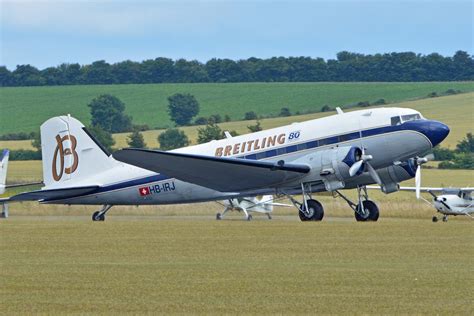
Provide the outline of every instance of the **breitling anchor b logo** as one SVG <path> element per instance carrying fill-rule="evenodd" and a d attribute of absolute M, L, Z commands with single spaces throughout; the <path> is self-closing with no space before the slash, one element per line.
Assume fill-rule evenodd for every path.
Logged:
<path fill-rule="evenodd" d="M 54 152 L 53 156 L 52 167 L 52 175 L 54 180 L 58 181 L 62 178 L 63 174 L 71 174 L 77 169 L 79 161 L 77 152 L 76 151 L 77 142 L 76 138 L 72 135 L 66 135 L 60 138 L 60 135 L 56 135 L 56 139 L 57 145 Z M 72 155 L 72 161 L 69 166 L 65 166 L 65 157 Z M 69 140 L 70 144 L 70 148 L 64 147 L 64 141 Z M 59 159 L 59 167 L 58 164 L 58 157 Z M 59 174 L 58 171 L 58 166 L 59 168 Z"/>

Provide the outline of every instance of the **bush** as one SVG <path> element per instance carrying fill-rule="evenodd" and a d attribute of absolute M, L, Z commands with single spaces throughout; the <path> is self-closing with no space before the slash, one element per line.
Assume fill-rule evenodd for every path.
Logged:
<path fill-rule="evenodd" d="M 216 114 L 209 116 L 208 121 L 209 123 L 213 122 L 211 123 L 220 123 L 222 122 L 222 118 L 219 114 Z"/>
<path fill-rule="evenodd" d="M 189 140 L 185 133 L 182 131 L 176 128 L 171 128 L 167 129 L 162 133 L 158 136 L 158 141 L 160 145 L 160 149 L 163 150 L 170 150 L 182 147 L 188 146 L 189 144 Z"/>
<path fill-rule="evenodd" d="M 224 114 L 224 121 L 226 122 L 230 122 L 231 120 L 230 116 L 226 114 L 225 116 Z"/>
<path fill-rule="evenodd" d="M 329 105 L 325 105 L 321 108 L 321 112 L 328 112 L 333 110 Z"/>
<path fill-rule="evenodd" d="M 26 150 L 20 149 L 22 150 L 10 150 L 10 153 L 9 158 L 11 161 L 26 160 L 41 160 L 42 158 L 41 151 L 30 150 Z"/>
<path fill-rule="evenodd" d="M 452 95 L 461 93 L 462 91 L 454 89 L 449 89 L 445 91 L 444 94 L 447 95 Z"/>
<path fill-rule="evenodd" d="M 287 117 L 292 115 L 289 109 L 290 108 L 284 107 L 282 108 L 281 108 L 279 116 L 282 117 Z"/>
<path fill-rule="evenodd" d="M 357 106 L 362 107 L 366 107 L 370 106 L 370 102 L 368 101 L 360 101 L 362 102 L 358 102 L 357 105 Z"/>
<path fill-rule="evenodd" d="M 150 130 L 150 129 L 149 125 L 145 124 L 141 124 L 137 125 L 135 124 L 131 126 L 134 131 L 145 131 Z"/>
<path fill-rule="evenodd" d="M 258 118 L 256 113 L 253 111 L 249 111 L 251 112 L 246 112 L 244 116 L 244 120 L 254 120 Z"/>
<path fill-rule="evenodd" d="M 439 146 L 435 146 L 432 151 L 434 155 L 434 160 L 437 161 L 446 161 L 453 160 L 455 156 L 454 152 L 447 148 L 443 148 Z"/>
<path fill-rule="evenodd" d="M 467 133 L 465 138 L 464 138 L 459 142 L 458 143 L 456 147 L 456 152 L 461 153 L 474 153 L 474 138 L 472 134 L 473 133 Z"/>
<path fill-rule="evenodd" d="M 428 94 L 427 97 L 431 98 L 438 97 L 438 96 L 437 92 L 432 92 Z"/>
<path fill-rule="evenodd" d="M 210 141 L 212 140 L 216 140 L 224 138 L 223 133 L 220 127 L 214 123 L 211 122 L 203 128 L 198 128 L 198 138 L 197 140 L 199 144 L 205 143 Z"/>
<path fill-rule="evenodd" d="M 383 105 L 387 104 L 387 103 L 385 99 L 381 98 L 382 99 L 379 99 L 373 102 L 372 105 Z"/>
<path fill-rule="evenodd" d="M 200 117 L 196 119 L 195 122 L 196 125 L 204 125 L 208 124 L 208 119 L 204 117 Z"/>
<path fill-rule="evenodd" d="M 32 139 L 34 138 L 36 133 L 34 132 L 28 133 L 22 132 L 18 132 L 20 133 L 12 133 L 1 135 L 0 134 L 0 139 L 1 141 L 18 140 L 27 140 Z"/>
<path fill-rule="evenodd" d="M 262 130 L 261 125 L 259 120 L 258 119 L 255 125 L 246 126 L 248 127 L 246 128 L 248 128 L 250 132 L 257 132 Z"/>
<path fill-rule="evenodd" d="M 137 130 L 135 131 L 127 137 L 127 143 L 129 147 L 134 148 L 146 148 L 146 143 L 145 143 L 143 135 L 138 131 Z"/>
<path fill-rule="evenodd" d="M 474 154 L 470 153 L 463 153 L 461 154 L 457 154 L 453 160 L 454 161 L 445 161 L 441 162 L 438 166 L 439 169 L 468 169 L 473 170 L 474 168 Z"/>

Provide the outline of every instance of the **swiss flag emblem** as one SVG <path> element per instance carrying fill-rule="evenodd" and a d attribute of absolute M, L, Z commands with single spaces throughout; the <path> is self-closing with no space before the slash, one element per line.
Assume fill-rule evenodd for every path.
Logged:
<path fill-rule="evenodd" d="M 142 187 L 138 189 L 140 194 L 140 196 L 146 196 L 150 194 L 150 191 L 148 187 Z"/>

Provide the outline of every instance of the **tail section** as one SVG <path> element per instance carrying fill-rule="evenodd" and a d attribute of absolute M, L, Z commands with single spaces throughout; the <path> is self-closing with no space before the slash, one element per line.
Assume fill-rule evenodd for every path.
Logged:
<path fill-rule="evenodd" d="M 80 121 L 68 115 L 51 118 L 41 125 L 41 136 L 42 150 L 43 172 L 44 184 L 48 187 L 63 186 L 68 186 L 72 184 L 72 179 L 76 183 L 91 177 L 106 170 L 114 167 L 118 164 L 105 149 L 93 137 Z"/>
<path fill-rule="evenodd" d="M 9 150 L 5 149 L 4 149 L 1 156 L 0 157 L 0 194 L 2 194 L 5 192 L 6 184 L 6 180 L 8 167 L 9 155 Z"/>

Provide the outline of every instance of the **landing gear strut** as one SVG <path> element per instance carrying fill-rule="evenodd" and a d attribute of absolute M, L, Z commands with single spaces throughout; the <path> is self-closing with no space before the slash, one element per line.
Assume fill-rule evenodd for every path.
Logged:
<path fill-rule="evenodd" d="M 292 196 L 288 195 L 288 197 L 292 203 L 298 210 L 299 217 L 301 221 L 321 221 L 324 216 L 324 209 L 320 202 L 311 198 L 310 192 L 306 192 L 303 182 L 301 185 L 303 198 L 303 202 L 301 203 L 295 200 Z"/>
<path fill-rule="evenodd" d="M 365 186 L 357 188 L 358 196 L 358 203 L 356 204 L 354 203 L 338 191 L 336 191 L 337 195 L 344 199 L 352 209 L 353 209 L 356 221 L 377 221 L 379 217 L 379 210 L 375 202 L 369 200 L 367 190 Z"/>
<path fill-rule="evenodd" d="M 105 216 L 108 211 L 109 211 L 112 206 L 113 205 L 104 205 L 102 209 L 99 211 L 94 212 L 92 216 L 92 220 L 95 221 L 103 221 L 105 220 Z"/>

